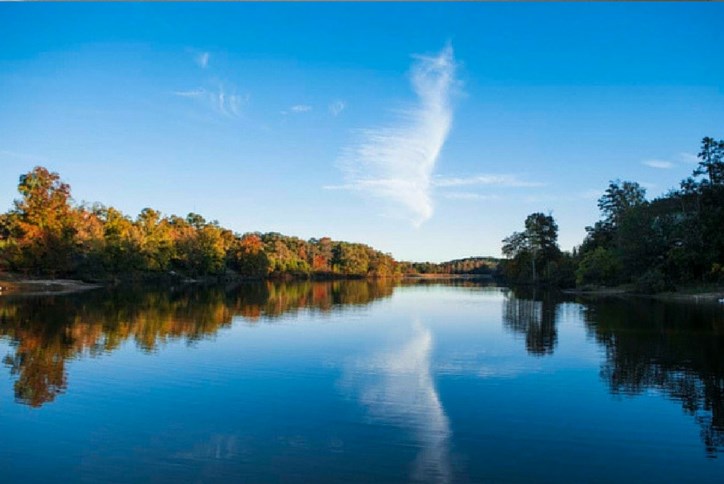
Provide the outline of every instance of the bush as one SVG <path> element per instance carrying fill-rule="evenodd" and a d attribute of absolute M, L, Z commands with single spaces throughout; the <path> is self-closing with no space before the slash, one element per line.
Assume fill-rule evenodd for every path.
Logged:
<path fill-rule="evenodd" d="M 580 286 L 586 284 L 606 285 L 607 286 L 615 285 L 620 282 L 620 276 L 622 268 L 621 264 L 617 257 L 609 250 L 602 247 L 598 247 L 584 256 L 576 270 L 576 284 Z"/>
<path fill-rule="evenodd" d="M 641 277 L 635 281 L 635 288 L 637 292 L 648 294 L 653 294 L 662 292 L 673 289 L 673 287 L 666 276 L 664 274 L 658 267 L 647 271 Z"/>

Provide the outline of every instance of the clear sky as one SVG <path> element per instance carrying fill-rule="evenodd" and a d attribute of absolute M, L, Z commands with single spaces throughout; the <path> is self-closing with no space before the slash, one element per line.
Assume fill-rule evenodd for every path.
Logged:
<path fill-rule="evenodd" d="M 694 158 L 703 135 L 724 138 L 724 4 L 488 4 L 4 4 L 0 4 L 0 209 L 7 210 L 16 196 L 17 177 L 39 163 L 59 173 L 71 185 L 76 201 L 102 201 L 134 216 L 145 206 L 180 215 L 195 211 L 236 231 L 276 231 L 305 238 L 325 236 L 368 243 L 401 259 L 438 261 L 474 255 L 500 255 L 500 239 L 520 228 L 527 213 L 551 211 L 559 224 L 561 247 L 569 249 L 583 240 L 585 226 L 597 220 L 596 200 L 612 178 L 636 180 L 654 197 L 677 185 L 695 166 Z"/>

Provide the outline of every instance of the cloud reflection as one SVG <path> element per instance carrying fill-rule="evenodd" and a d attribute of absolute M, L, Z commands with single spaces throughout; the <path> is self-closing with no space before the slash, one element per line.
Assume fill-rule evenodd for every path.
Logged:
<path fill-rule="evenodd" d="M 449 445 L 451 434 L 449 421 L 439 398 L 431 372 L 431 355 L 434 339 L 429 329 L 416 322 L 413 326 L 413 333 L 407 342 L 401 347 L 395 347 L 390 350 L 359 362 L 355 365 L 354 378 L 366 378 L 359 386 L 359 400 L 367 407 L 371 418 L 411 429 L 420 449 L 413 466 L 412 478 L 417 481 L 432 482 L 450 482 L 451 478 Z"/>

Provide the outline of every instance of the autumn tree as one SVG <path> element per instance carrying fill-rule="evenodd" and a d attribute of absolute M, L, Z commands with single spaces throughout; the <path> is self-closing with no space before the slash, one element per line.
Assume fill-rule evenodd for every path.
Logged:
<path fill-rule="evenodd" d="M 76 230 L 73 224 L 73 210 L 71 206 L 70 186 L 60 180 L 59 175 L 42 167 L 36 167 L 30 172 L 20 176 L 18 187 L 21 197 L 14 202 L 15 221 L 17 229 L 17 243 L 20 253 L 20 260 L 15 261 L 16 268 L 37 273 L 46 272 L 52 275 L 68 273 L 71 269 L 74 246 L 74 237 Z"/>
<path fill-rule="evenodd" d="M 257 234 L 250 233 L 236 239 L 229 253 L 229 258 L 231 267 L 242 275 L 250 277 L 263 277 L 267 275 L 269 267 L 269 261 L 264 249 L 264 245 L 261 237 Z"/>
<path fill-rule="evenodd" d="M 151 271 L 166 271 L 170 268 L 171 262 L 175 255 L 175 247 L 172 227 L 167 219 L 163 218 L 160 213 L 150 208 L 144 208 L 137 218 L 136 224 L 141 233 L 140 246 L 141 253 L 144 259 L 144 269 Z"/>
<path fill-rule="evenodd" d="M 190 213 L 187 219 L 191 224 L 191 230 L 185 230 L 178 243 L 177 248 L 182 269 L 195 276 L 221 274 L 225 268 L 226 250 L 226 238 L 221 228 L 215 224 L 208 224 L 201 218 L 196 218 Z"/>
<path fill-rule="evenodd" d="M 73 226 L 75 227 L 75 244 L 76 254 L 74 272 L 82 278 L 102 278 L 106 270 L 104 266 L 104 255 L 106 251 L 106 246 L 104 234 L 104 224 L 98 214 L 99 206 L 91 206 L 81 205 L 74 210 Z"/>
<path fill-rule="evenodd" d="M 131 219 L 115 208 L 100 206 L 96 208 L 96 213 L 103 222 L 105 246 L 104 258 L 104 265 L 107 271 L 113 274 L 128 273 L 143 269 L 143 258 L 141 250 L 142 242 L 142 236 L 141 232 Z"/>
<path fill-rule="evenodd" d="M 15 201 L 13 210 L 0 215 L 0 270 L 12 270 L 51 275 L 69 275 L 86 279 L 104 279 L 154 278 L 172 276 L 178 273 L 190 276 L 214 276 L 224 274 L 227 268 L 246 276 L 327 277 L 331 275 L 389 277 L 400 273 L 400 268 L 392 257 L 363 244 L 336 242 L 328 238 L 305 240 L 276 233 L 236 235 L 214 221 L 208 222 L 201 214 L 189 213 L 186 217 L 166 216 L 151 208 L 144 208 L 135 219 L 112 207 L 99 204 L 75 206 L 72 202 L 69 186 L 60 180 L 59 174 L 38 167 L 21 177 L 18 189 L 22 197 Z"/>

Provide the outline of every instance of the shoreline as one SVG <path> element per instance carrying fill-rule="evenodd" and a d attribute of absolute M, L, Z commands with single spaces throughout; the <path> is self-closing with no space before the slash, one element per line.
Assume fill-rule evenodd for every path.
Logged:
<path fill-rule="evenodd" d="M 714 302 L 724 302 L 724 288 L 720 287 L 705 287 L 700 289 L 683 287 L 678 291 L 669 291 L 653 294 L 636 293 L 631 287 L 613 287 L 611 288 L 583 289 L 568 289 L 560 291 L 566 295 L 589 297 L 634 297 L 652 299 L 663 301 L 690 302 L 696 303 L 701 302 L 707 303 Z"/>
<path fill-rule="evenodd" d="M 29 279 L 6 278 L 0 278 L 0 296 L 11 295 L 59 295 L 68 294 L 102 288 L 103 284 L 88 283 L 79 280 L 69 279 Z"/>
<path fill-rule="evenodd" d="M 404 280 L 479 280 L 492 281 L 495 279 L 491 276 L 486 274 L 483 275 L 479 274 L 405 274 L 400 277 Z"/>
<path fill-rule="evenodd" d="M 24 276 L 10 273 L 0 275 L 0 297 L 10 295 L 17 296 L 62 295 L 115 286 L 119 285 L 119 281 L 90 282 L 74 279 L 58 279 Z M 597 298 L 601 297 L 644 298 L 665 301 L 703 303 L 719 302 L 724 304 L 724 286 L 683 287 L 678 290 L 654 294 L 636 293 L 632 287 L 624 286 L 622 287 L 604 287 L 588 289 L 563 289 L 560 293 L 573 296 Z M 389 279 L 401 281 L 435 281 L 458 280 L 494 282 L 493 278 L 487 275 L 469 274 L 407 274 Z M 280 281 L 291 282 L 299 280 L 309 280 L 314 281 L 380 279 L 340 275 L 304 278 L 303 279 L 290 275 L 283 277 L 278 274 L 265 278 L 234 277 L 230 279 L 241 282 L 256 281 Z M 190 284 L 202 284 L 222 280 L 229 282 L 229 276 L 195 278 L 179 278 L 175 283 Z M 156 283 L 171 282 L 162 277 Z M 134 283 L 133 279 L 123 282 Z M 142 278 L 134 282 L 143 282 Z"/>
<path fill-rule="evenodd" d="M 11 295 L 62 295 L 127 284 L 142 283 L 162 284 L 166 283 L 183 284 L 203 284 L 234 281 L 243 282 L 257 281 L 288 282 L 308 280 L 318 282 L 345 280 L 378 280 L 378 277 L 368 277 L 334 274 L 318 274 L 303 278 L 293 274 L 271 274 L 267 277 L 226 276 L 206 276 L 198 278 L 182 277 L 174 274 L 170 278 L 168 275 L 136 278 L 126 278 L 95 282 L 87 282 L 77 279 L 39 277 L 33 276 L 26 276 L 15 273 L 0 274 L 0 297 Z M 491 276 L 472 274 L 406 274 L 383 279 L 402 281 L 424 281 L 469 280 L 492 281 Z"/>

